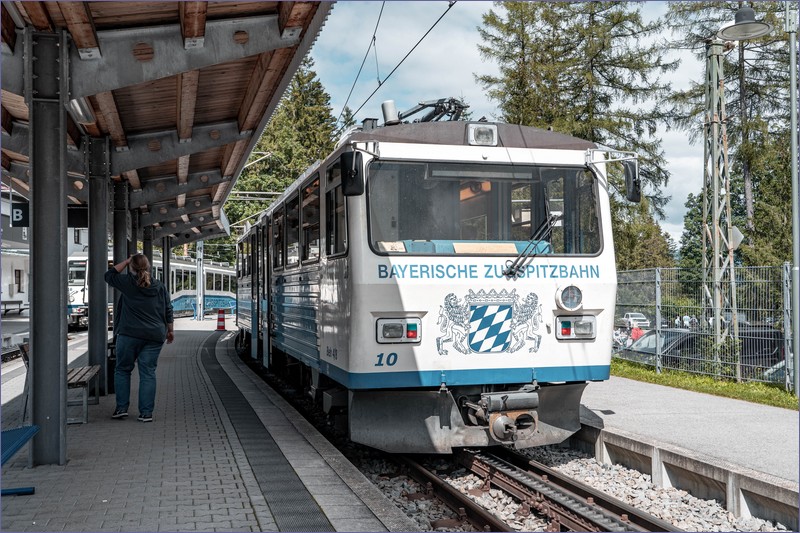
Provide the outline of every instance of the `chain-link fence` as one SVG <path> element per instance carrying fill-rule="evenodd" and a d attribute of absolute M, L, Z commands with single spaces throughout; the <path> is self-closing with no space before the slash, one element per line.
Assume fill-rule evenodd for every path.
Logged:
<path fill-rule="evenodd" d="M 730 379 L 782 383 L 788 391 L 792 386 L 790 267 L 788 263 L 780 267 L 735 267 L 735 308 L 728 300 L 718 312 L 712 307 L 712 288 L 703 282 L 701 271 L 663 268 L 619 272 L 615 329 L 615 356 L 654 366 L 659 373 L 664 368 Z"/>

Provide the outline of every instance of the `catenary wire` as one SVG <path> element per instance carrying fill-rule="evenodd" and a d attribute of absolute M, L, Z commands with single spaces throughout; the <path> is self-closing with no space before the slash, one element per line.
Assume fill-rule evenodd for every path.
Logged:
<path fill-rule="evenodd" d="M 385 0 L 381 6 L 381 7 L 373 34 L 360 67 L 354 81 L 341 112 L 336 122 L 338 123 L 341 119 L 348 104 L 351 96 L 362 71 L 364 65 L 367 59 L 369 52 L 372 47 L 375 47 L 377 30 L 382 17 L 383 10 L 385 5 Z M 376 60 L 377 62 L 377 55 Z"/>
<path fill-rule="evenodd" d="M 384 79 L 357 109 L 351 114 L 354 116 L 361 110 L 392 75 L 397 70 L 416 48 L 435 27 L 450 10 L 457 1 L 452 0 L 445 11 L 433 24 L 417 42 Z"/>

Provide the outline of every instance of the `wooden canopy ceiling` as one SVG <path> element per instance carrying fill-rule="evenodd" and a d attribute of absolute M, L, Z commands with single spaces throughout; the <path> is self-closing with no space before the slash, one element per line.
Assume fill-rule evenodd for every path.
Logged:
<path fill-rule="evenodd" d="M 70 100 L 67 129 L 68 156 L 69 204 L 86 204 L 88 193 L 81 147 L 85 136 L 109 138 L 111 177 L 130 183 L 129 207 L 139 211 L 139 227 L 153 226 L 153 238 L 173 235 L 173 245 L 228 233 L 228 223 L 221 208 L 295 71 L 315 40 L 332 5 L 325 2 L 192 2 L 154 1 L 146 2 L 2 1 L 2 180 L 27 197 L 29 192 L 29 116 L 24 87 L 24 41 L 35 32 L 67 31 L 70 42 Z"/>

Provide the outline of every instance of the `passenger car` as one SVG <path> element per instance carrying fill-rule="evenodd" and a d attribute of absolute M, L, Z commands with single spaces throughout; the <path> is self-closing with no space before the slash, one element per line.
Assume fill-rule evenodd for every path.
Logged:
<path fill-rule="evenodd" d="M 657 330 L 651 330 L 620 352 L 621 357 L 630 360 L 652 365 L 656 364 L 657 347 L 661 348 L 662 368 L 704 373 L 714 373 L 713 335 L 709 331 L 703 332 L 682 328 L 667 328 L 661 330 L 659 336 Z M 744 378 L 773 381 L 780 377 L 777 373 L 768 371 L 785 360 L 785 353 L 783 332 L 772 327 L 746 326 L 739 326 L 739 352 L 740 374 Z M 731 376 L 736 375 L 735 366 L 736 361 L 733 350 L 729 347 L 721 351 L 719 373 Z"/>
<path fill-rule="evenodd" d="M 643 328 L 650 328 L 650 321 L 643 313 L 635 312 L 630 312 L 625 314 L 623 318 L 628 328 L 632 328 L 636 326 Z"/>

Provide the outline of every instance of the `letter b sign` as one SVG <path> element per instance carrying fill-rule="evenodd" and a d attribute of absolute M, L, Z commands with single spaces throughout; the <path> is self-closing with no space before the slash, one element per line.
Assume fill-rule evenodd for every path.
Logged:
<path fill-rule="evenodd" d="M 11 227 L 29 227 L 29 203 L 12 203 L 11 212 Z"/>

